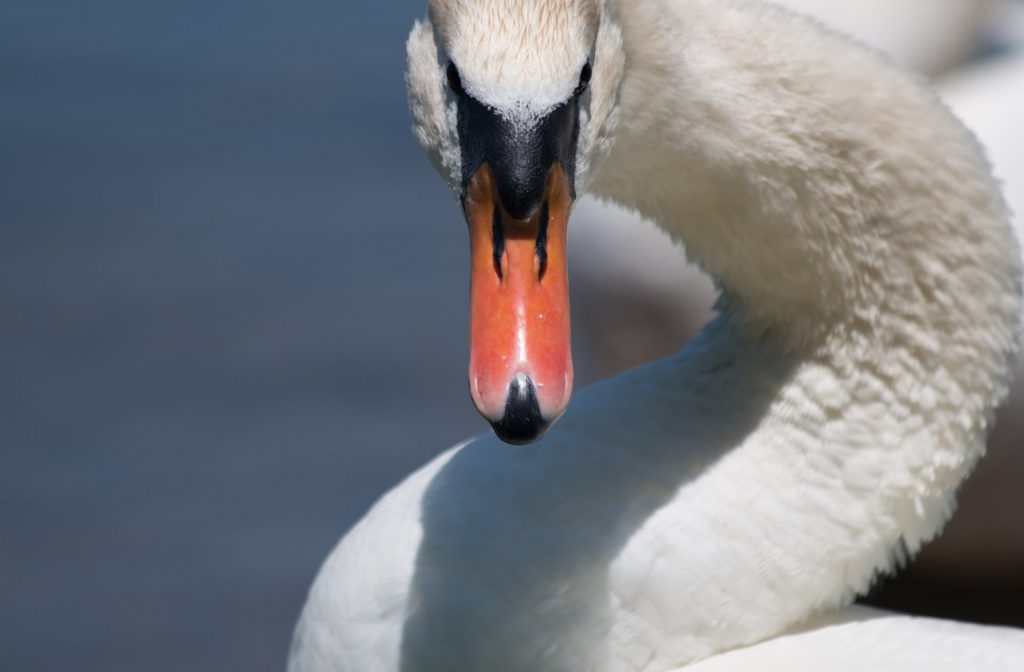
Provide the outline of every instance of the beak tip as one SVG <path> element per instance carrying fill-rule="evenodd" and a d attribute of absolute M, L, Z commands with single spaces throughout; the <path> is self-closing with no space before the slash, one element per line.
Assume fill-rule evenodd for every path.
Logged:
<path fill-rule="evenodd" d="M 504 413 L 500 420 L 490 422 L 496 434 L 503 442 L 515 445 L 523 445 L 535 442 L 543 436 L 551 424 L 542 414 L 536 391 L 536 387 L 528 375 L 521 373 L 514 378 L 509 387 Z"/>
<path fill-rule="evenodd" d="M 535 430 L 528 430 L 524 432 L 519 431 L 519 428 L 510 428 L 502 422 L 491 425 L 496 435 L 503 443 L 515 446 L 524 446 L 534 443 L 543 437 L 546 432 L 547 423 Z"/>

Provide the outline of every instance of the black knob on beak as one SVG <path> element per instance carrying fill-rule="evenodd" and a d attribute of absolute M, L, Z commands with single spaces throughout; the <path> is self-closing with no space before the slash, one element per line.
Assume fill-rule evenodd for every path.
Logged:
<path fill-rule="evenodd" d="M 538 117 L 520 118 L 489 107 L 469 95 L 461 95 L 458 99 L 458 128 L 461 149 L 464 193 L 469 181 L 485 162 L 491 165 L 501 205 L 507 215 L 516 220 L 528 220 L 541 209 L 545 196 L 548 175 L 553 165 L 560 164 L 569 178 L 570 192 L 575 198 L 575 155 L 579 131 L 579 110 L 577 97 L 573 97 Z"/>
<path fill-rule="evenodd" d="M 547 170 L 550 166 L 544 166 L 538 161 L 534 151 L 528 151 L 526 157 L 522 153 L 512 156 L 505 156 L 493 162 L 496 186 L 502 207 L 510 218 L 517 220 L 528 220 L 541 208 L 545 193 Z M 527 150 L 536 149 L 527 146 Z"/>

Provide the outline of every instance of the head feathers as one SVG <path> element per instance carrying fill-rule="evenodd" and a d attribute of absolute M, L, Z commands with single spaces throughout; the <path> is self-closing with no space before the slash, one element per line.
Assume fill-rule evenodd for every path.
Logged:
<path fill-rule="evenodd" d="M 429 15 L 444 49 L 458 68 L 467 91 L 486 104 L 510 113 L 540 114 L 567 99 L 577 85 L 582 67 L 590 57 L 598 27 L 599 0 L 429 0 Z"/>

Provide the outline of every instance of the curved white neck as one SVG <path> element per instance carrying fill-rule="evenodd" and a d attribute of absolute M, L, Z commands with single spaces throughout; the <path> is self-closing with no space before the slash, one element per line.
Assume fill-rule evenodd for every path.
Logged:
<path fill-rule="evenodd" d="M 946 295 L 963 303 L 950 318 L 967 324 L 1006 321 L 1000 299 L 1016 302 L 1016 255 L 1004 205 L 975 141 L 919 81 L 801 19 L 766 3 L 687 1 L 618 3 L 627 59 L 617 142 L 589 185 L 596 194 L 638 210 L 684 242 L 689 256 L 722 283 L 734 312 L 763 326 L 782 327 L 802 339 L 856 319 L 872 320 L 878 309 L 893 313 L 902 304 L 939 314 L 951 311 L 936 300 Z M 985 267 L 988 277 L 963 277 L 959 270 Z M 984 289 L 994 296 L 970 296 Z"/>
<path fill-rule="evenodd" d="M 659 524 L 672 527 L 659 543 L 671 572 L 642 582 L 648 599 L 635 602 L 619 635 L 624 642 L 643 631 L 684 660 L 768 636 L 818 609 L 846 602 L 867 589 L 877 572 L 889 569 L 938 533 L 953 510 L 955 489 L 982 454 L 994 409 L 1006 394 L 1020 306 L 1019 257 L 1001 197 L 975 142 L 922 85 L 882 61 L 769 6 L 723 12 L 722 2 L 619 3 L 628 64 L 617 143 L 590 185 L 596 194 L 638 210 L 685 244 L 688 254 L 723 286 L 723 316 L 669 364 L 628 376 L 615 393 L 649 400 L 652 421 L 676 430 L 676 447 L 708 467 L 683 483 L 677 494 L 626 546 L 611 572 L 643 562 Z M 657 632 L 667 621 L 690 638 Z M 679 20 L 665 22 L 662 12 L 678 12 Z M 666 32 L 667 24 L 682 26 L 680 34 Z"/>

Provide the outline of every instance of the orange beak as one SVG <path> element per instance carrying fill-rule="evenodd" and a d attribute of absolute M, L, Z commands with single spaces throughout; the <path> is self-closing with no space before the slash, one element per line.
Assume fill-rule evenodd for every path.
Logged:
<path fill-rule="evenodd" d="M 528 443 L 539 438 L 566 409 L 572 392 L 573 376 L 570 342 L 570 321 L 566 251 L 567 225 L 572 199 L 568 177 L 558 162 L 548 172 L 542 206 L 527 219 L 518 220 L 510 217 L 502 206 L 491 166 L 485 162 L 468 182 L 464 202 L 471 242 L 470 390 L 478 412 L 491 423 L 499 437 L 510 443 Z"/>

